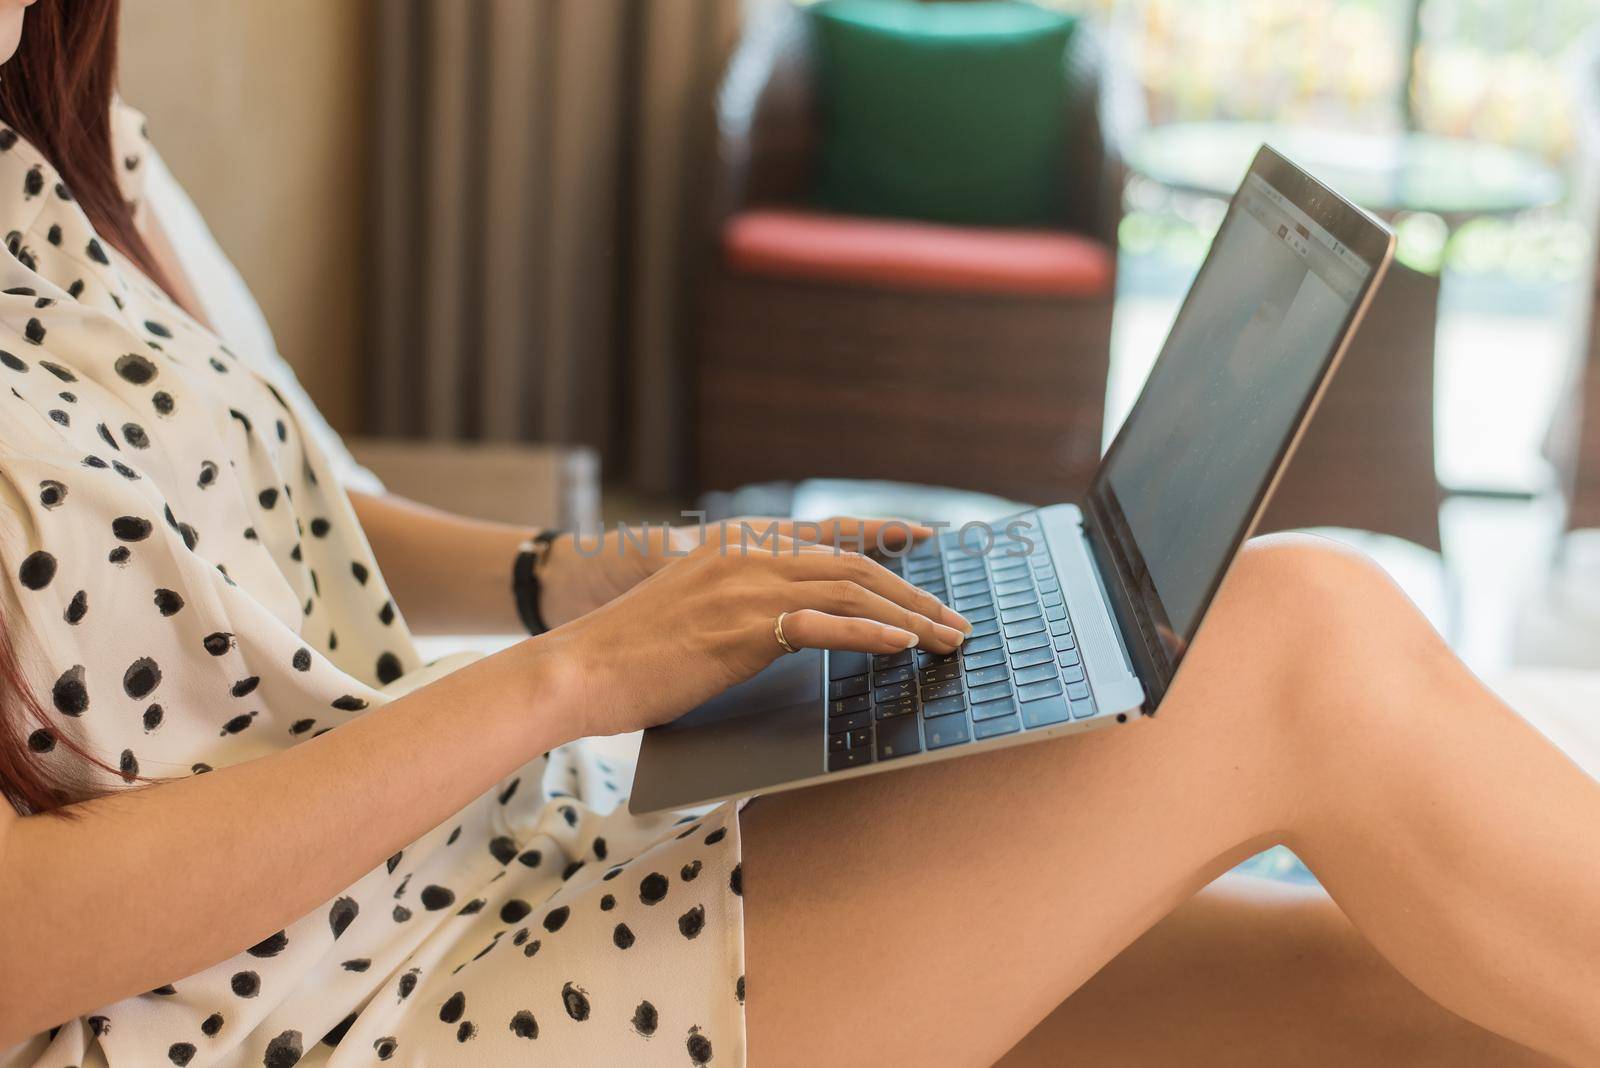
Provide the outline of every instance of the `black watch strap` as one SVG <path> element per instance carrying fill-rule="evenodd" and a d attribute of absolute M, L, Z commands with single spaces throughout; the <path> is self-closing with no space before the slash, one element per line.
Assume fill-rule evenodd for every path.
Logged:
<path fill-rule="evenodd" d="M 552 542 L 561 535 L 561 531 L 548 530 L 539 533 L 520 545 L 513 564 L 512 591 L 519 617 L 530 635 L 541 635 L 549 629 L 543 620 L 540 604 L 540 570 Z"/>

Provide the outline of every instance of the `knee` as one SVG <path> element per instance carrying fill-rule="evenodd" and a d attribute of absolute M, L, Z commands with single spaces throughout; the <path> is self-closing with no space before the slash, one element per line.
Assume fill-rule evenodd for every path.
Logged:
<path fill-rule="evenodd" d="M 1301 534 L 1277 534 L 1254 539 L 1243 548 L 1229 573 L 1195 646 L 1215 643 L 1208 657 L 1225 652 L 1224 659 L 1256 665 L 1255 683 L 1269 688 L 1279 707 L 1299 707 L 1315 694 L 1338 695 L 1354 703 L 1370 678 L 1383 671 L 1393 656 L 1417 654 L 1429 643 L 1442 649 L 1425 621 L 1383 570 L 1359 552 L 1327 539 Z"/>
<path fill-rule="evenodd" d="M 1337 639 L 1349 630 L 1380 626 L 1398 616 L 1416 614 L 1387 574 L 1366 556 L 1338 542 L 1308 534 L 1284 533 L 1256 537 L 1244 545 L 1218 594 L 1217 609 L 1233 616 L 1242 616 L 1277 633 L 1292 637 L 1314 632 L 1323 639 Z"/>

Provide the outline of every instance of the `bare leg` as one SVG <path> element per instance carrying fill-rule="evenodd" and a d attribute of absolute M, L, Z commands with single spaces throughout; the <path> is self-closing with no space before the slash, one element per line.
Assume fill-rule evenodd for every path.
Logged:
<path fill-rule="evenodd" d="M 1146 1068 L 1153 1065 L 1183 1065 L 1187 1068 L 1343 1068 L 1350 1065 L 1402 1065 L 1413 1068 L 1552 1068 L 1558 1062 L 1467 1022 L 1421 994 L 1374 951 L 1326 895 L 1319 890 L 1230 875 L 1218 880 L 1144 935 L 1070 997 L 1001 1061 L 1001 1068 L 1055 1068 L 1064 1063 L 1092 1064 L 1098 1068 Z"/>
<path fill-rule="evenodd" d="M 1288 842 L 1310 865 L 1357 927 L 1404 976 L 1452 1011 L 1519 1042 L 1583 1064 L 1600 1060 L 1600 852 L 1591 847 L 1600 816 L 1600 787 L 1476 682 L 1381 574 L 1349 554 L 1307 539 L 1277 538 L 1249 549 L 1234 570 L 1157 721 L 759 800 L 744 817 L 749 1046 L 753 1063 L 991 1064 L 1132 941 L 1240 859 L 1273 842 Z"/>

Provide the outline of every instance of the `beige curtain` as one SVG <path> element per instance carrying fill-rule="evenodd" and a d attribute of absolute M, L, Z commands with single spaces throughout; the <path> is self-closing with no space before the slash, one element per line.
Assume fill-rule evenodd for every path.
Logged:
<path fill-rule="evenodd" d="M 693 307 L 695 266 L 704 251 L 704 213 L 696 201 L 711 144 L 711 100 L 720 69 L 737 29 L 740 0 L 379 0 L 373 319 L 375 378 L 369 424 L 380 433 L 401 436 L 584 443 L 601 449 L 607 478 L 654 492 L 679 486 L 685 462 L 689 391 L 685 347 Z"/>

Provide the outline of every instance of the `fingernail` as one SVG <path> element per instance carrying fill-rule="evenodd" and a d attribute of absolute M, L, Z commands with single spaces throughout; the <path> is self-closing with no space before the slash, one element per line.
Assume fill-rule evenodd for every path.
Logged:
<path fill-rule="evenodd" d="M 935 624 L 937 636 L 941 639 L 957 646 L 965 642 L 966 634 L 956 628 Z"/>
<path fill-rule="evenodd" d="M 909 648 L 917 644 L 918 638 L 915 633 L 904 631 L 897 628 L 889 628 L 885 627 L 885 636 L 887 641 L 902 648 Z"/>
<path fill-rule="evenodd" d="M 960 631 L 964 634 L 970 634 L 973 628 L 972 624 L 952 609 L 945 606 L 942 610 L 941 622 Z"/>

